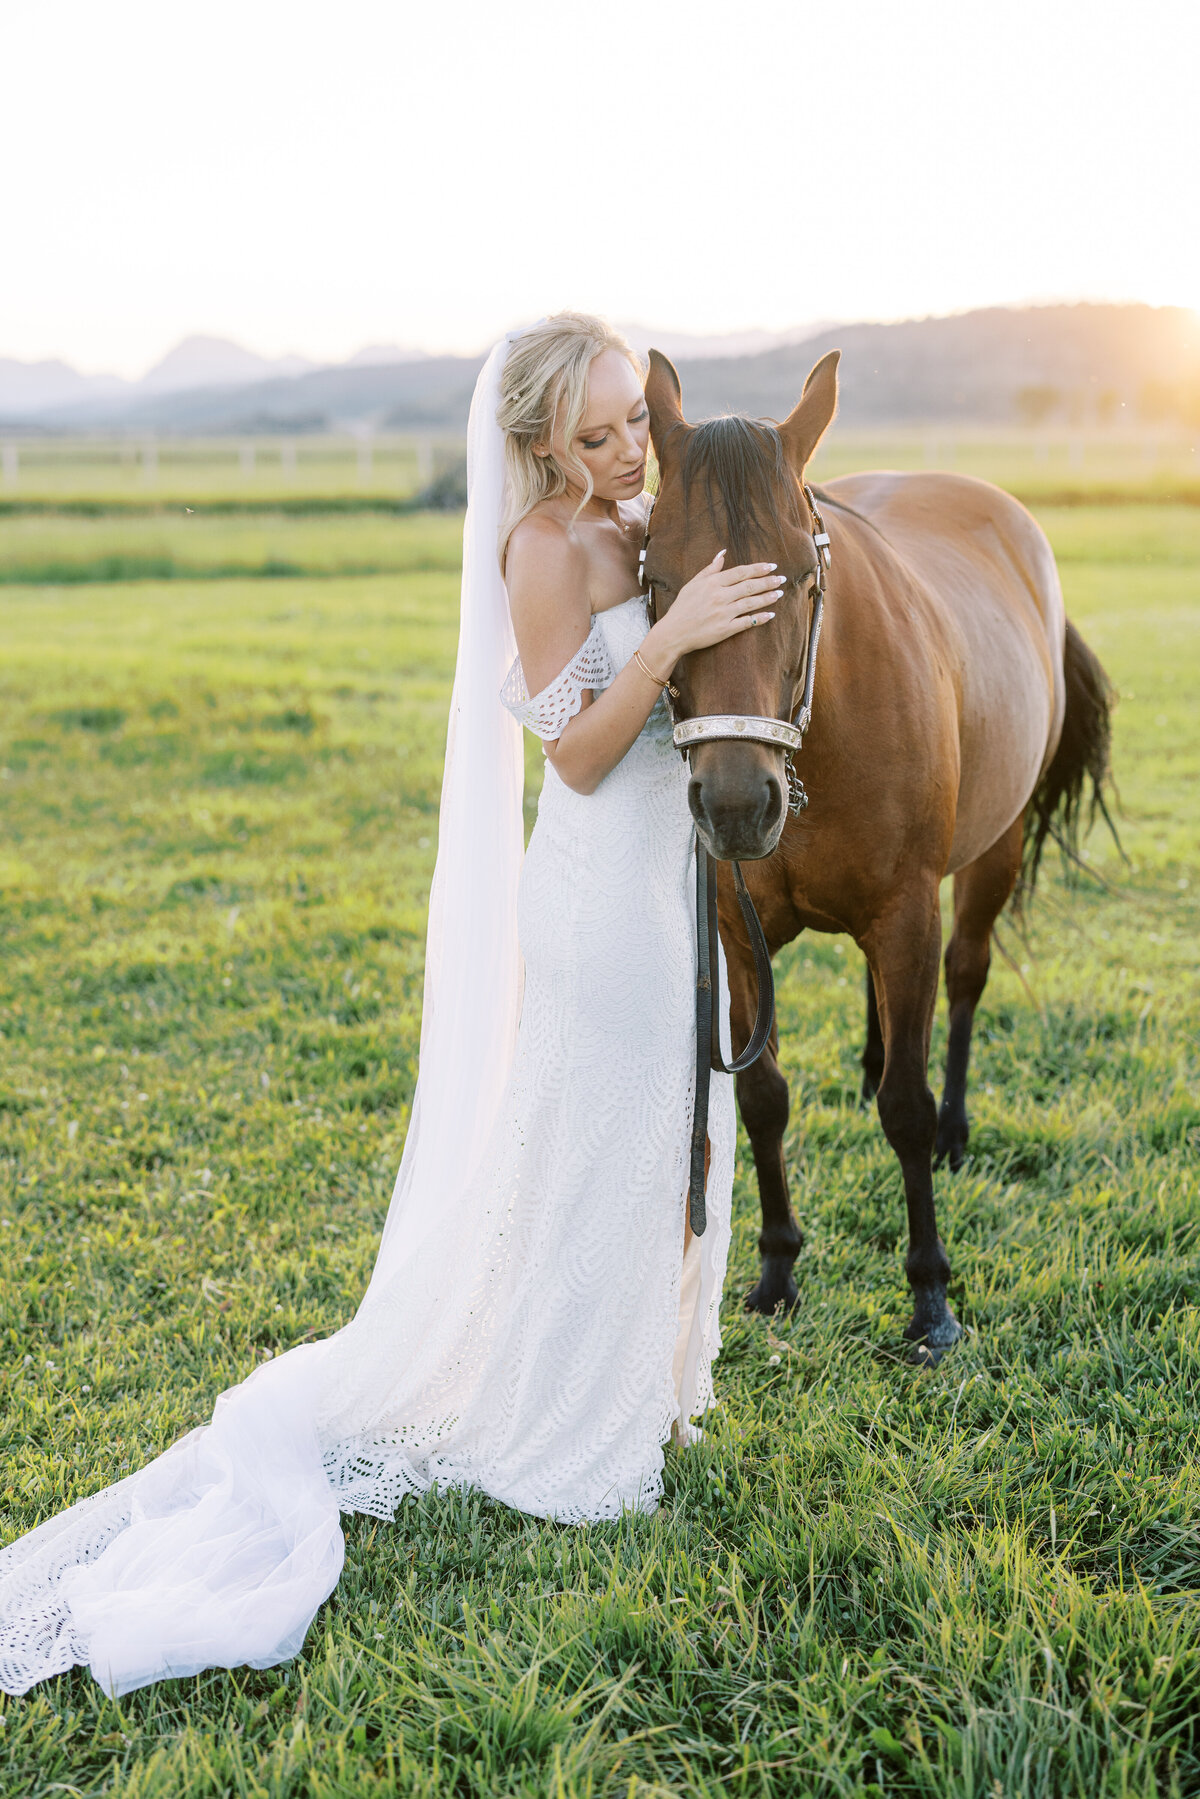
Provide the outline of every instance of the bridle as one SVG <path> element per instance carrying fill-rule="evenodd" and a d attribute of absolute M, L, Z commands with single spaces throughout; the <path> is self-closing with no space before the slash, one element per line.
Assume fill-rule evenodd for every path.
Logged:
<path fill-rule="evenodd" d="M 804 680 L 801 698 L 791 722 L 759 715 L 738 714 L 704 715 L 681 721 L 676 718 L 673 701 L 678 698 L 678 690 L 668 681 L 668 706 L 672 717 L 674 742 L 686 759 L 693 744 L 723 739 L 742 739 L 784 746 L 789 795 L 789 811 L 795 816 L 808 805 L 808 795 L 793 766 L 793 756 L 802 748 L 803 737 L 811 722 L 816 660 L 822 624 L 827 572 L 831 564 L 830 540 L 812 489 L 805 482 L 801 485 L 814 522 L 813 541 L 817 551 L 817 568 L 811 593 L 812 603 L 805 646 Z M 649 518 L 644 543 L 639 556 L 639 586 L 645 585 L 645 564 L 649 543 Z M 653 597 L 649 596 L 653 621 Z"/>
<path fill-rule="evenodd" d="M 713 966 L 717 929 L 715 860 L 696 834 L 697 979 L 696 984 L 696 1070 L 688 1202 L 692 1232 L 700 1236 L 706 1228 L 705 1157 L 711 1071 L 738 1073 L 751 1065 L 762 1053 L 774 1023 L 774 989 L 770 953 L 737 859 L 731 859 L 735 891 L 751 942 L 758 988 L 756 1016 L 749 1040 L 741 1055 L 726 1063 L 713 1024 Z M 811 488 L 804 482 L 803 491 L 813 519 L 817 562 L 805 648 L 802 696 L 791 721 L 746 714 L 703 715 L 679 721 L 673 706 L 679 692 L 668 679 L 666 686 L 675 742 L 686 762 L 694 745 L 708 741 L 739 739 L 784 746 L 789 810 L 794 817 L 808 806 L 808 795 L 792 763 L 811 722 L 817 653 L 821 633 L 827 572 L 831 564 L 830 540 Z M 649 539 L 649 517 L 639 561 L 639 586 L 645 585 L 645 565 Z M 652 623 L 656 622 L 652 589 L 646 595 Z"/>

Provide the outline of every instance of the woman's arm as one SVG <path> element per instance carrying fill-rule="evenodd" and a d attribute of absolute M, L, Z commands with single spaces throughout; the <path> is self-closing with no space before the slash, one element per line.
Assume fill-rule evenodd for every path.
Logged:
<path fill-rule="evenodd" d="M 545 740 L 546 753 L 563 782 L 581 794 L 590 794 L 626 754 L 640 733 L 662 690 L 658 684 L 688 650 L 713 643 L 750 626 L 745 614 L 779 586 L 765 563 L 723 572 L 723 553 L 682 589 L 665 616 L 652 627 L 638 648 L 656 679 L 649 678 L 635 657 L 595 696 L 584 690 L 580 711 L 568 720 L 557 740 Z M 587 553 L 555 521 L 529 516 L 513 532 L 506 559 L 506 579 L 517 646 L 528 692 L 537 694 L 560 673 L 586 640 L 591 624 Z"/>
<path fill-rule="evenodd" d="M 532 695 L 541 691 L 567 665 L 588 636 L 591 621 L 587 553 L 553 521 L 530 516 L 513 533 L 506 560 L 506 578 L 517 645 L 527 689 Z M 546 753 L 565 785 L 588 795 L 626 754 L 643 728 L 661 690 L 632 659 L 609 686 L 594 695 L 584 689 L 580 713 L 569 719 L 559 739 L 543 741 Z M 670 672 L 665 653 L 651 632 L 640 647 L 644 658 L 659 677 Z"/>

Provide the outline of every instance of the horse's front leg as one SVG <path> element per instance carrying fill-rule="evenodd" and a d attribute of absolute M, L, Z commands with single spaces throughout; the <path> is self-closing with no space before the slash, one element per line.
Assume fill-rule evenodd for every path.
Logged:
<path fill-rule="evenodd" d="M 904 1335 L 921 1346 L 921 1356 L 937 1362 L 963 1333 L 945 1297 L 951 1272 L 946 1252 L 938 1234 L 933 1193 L 933 1158 L 938 1112 L 927 1076 L 932 1018 L 937 995 L 941 930 L 936 882 L 922 891 L 897 896 L 891 907 L 872 924 L 861 943 L 870 964 L 880 1011 L 884 1045 L 884 1067 L 877 1100 L 882 1127 L 901 1165 L 910 1231 L 906 1270 L 914 1298 L 914 1314 Z"/>
<path fill-rule="evenodd" d="M 781 1305 L 791 1311 L 798 1297 L 792 1269 L 804 1241 L 790 1204 L 783 1141 L 789 1114 L 789 1084 L 778 1066 L 778 1027 L 773 1023 L 769 1040 L 758 1060 L 736 1076 L 736 1090 L 741 1117 L 750 1140 L 758 1180 L 762 1213 L 762 1228 L 759 1238 L 761 1277 L 746 1296 L 746 1309 L 772 1314 Z M 744 1041 L 735 1023 L 735 1042 Z"/>

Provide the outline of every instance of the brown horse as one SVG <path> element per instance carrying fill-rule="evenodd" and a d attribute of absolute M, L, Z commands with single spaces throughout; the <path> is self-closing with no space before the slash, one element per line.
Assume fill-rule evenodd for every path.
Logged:
<path fill-rule="evenodd" d="M 1099 791 L 1107 771 L 1110 689 L 1101 667 L 1066 619 L 1053 553 L 1039 525 L 1019 503 L 992 484 L 952 474 L 865 473 L 837 479 L 815 492 L 832 547 L 810 729 L 796 763 L 812 802 L 791 816 L 782 747 L 729 738 L 692 745 L 689 801 L 699 834 L 714 858 L 740 860 L 772 954 L 805 929 L 850 934 L 868 960 L 868 1031 L 863 1084 L 903 1171 L 910 1239 L 906 1267 L 916 1306 L 906 1335 L 935 1361 L 962 1333 L 946 1299 L 951 1267 L 936 1227 L 932 1174 L 935 1153 L 957 1167 L 967 1144 L 966 1082 L 973 1015 L 988 974 L 992 926 L 1025 869 L 1031 884 L 1045 835 L 1077 821 L 1085 774 Z M 674 366 L 654 351 L 646 391 L 660 476 L 645 568 L 658 618 L 682 585 L 726 545 L 728 566 L 770 559 L 789 577 L 773 622 L 685 656 L 674 672 L 677 719 L 736 713 L 791 720 L 799 702 L 818 556 L 804 470 L 835 412 L 837 351 L 817 363 L 793 412 L 781 426 L 732 416 L 689 426 Z M 761 1058 L 737 1077 L 737 1098 L 754 1154 L 762 1204 L 761 1275 L 746 1304 L 767 1313 L 797 1300 L 791 1268 L 803 1240 L 791 1209 L 782 1145 L 790 1101 L 775 1030 Z M 727 866 L 719 869 L 719 926 L 729 968 L 733 1044 L 746 1043 L 756 1005 L 753 959 Z M 945 958 L 950 1038 L 940 1115 L 926 1078 L 941 945 L 939 883 L 954 874 L 954 927 Z"/>

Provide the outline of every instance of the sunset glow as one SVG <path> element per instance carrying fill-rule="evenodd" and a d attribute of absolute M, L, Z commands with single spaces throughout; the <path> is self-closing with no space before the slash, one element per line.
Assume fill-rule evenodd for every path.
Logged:
<path fill-rule="evenodd" d="M 6 174 L 0 355 L 65 357 L 137 374 L 187 330 L 230 334 L 265 352 L 341 357 L 374 340 L 474 350 L 507 324 L 566 304 L 695 331 L 923 314 L 997 303 L 1085 298 L 1200 305 L 1200 255 L 1186 215 L 1198 167 L 1192 84 L 1200 42 L 1197 9 L 1148 0 L 1135 22 L 1112 2 L 983 8 L 926 0 L 905 7 L 855 0 L 828 9 L 767 0 L 734 29 L 724 0 L 667 0 L 639 9 L 565 9 L 549 0 L 452 10 L 352 0 L 335 9 L 215 0 L 196 10 L 125 0 L 101 8 L 71 0 L 53 7 L 7 8 L 0 32 L 0 154 Z"/>

